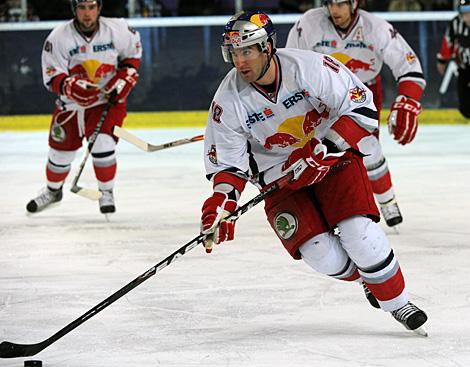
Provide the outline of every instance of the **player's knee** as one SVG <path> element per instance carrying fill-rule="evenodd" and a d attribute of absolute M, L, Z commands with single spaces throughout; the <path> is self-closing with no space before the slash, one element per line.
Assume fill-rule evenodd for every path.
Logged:
<path fill-rule="evenodd" d="M 109 152 L 114 153 L 114 151 L 116 147 L 116 143 L 114 139 L 114 138 L 107 134 L 99 134 L 97 137 L 92 149 L 92 154 L 96 154 Z"/>
<path fill-rule="evenodd" d="M 381 262 L 387 257 L 390 252 L 390 246 L 387 238 L 380 226 L 369 218 L 362 216 L 354 216 L 338 223 L 341 244 L 351 259 L 361 268 L 367 268 L 375 265 Z"/>
<path fill-rule="evenodd" d="M 71 164 L 75 157 L 76 153 L 76 151 L 62 151 L 52 148 L 49 149 L 48 157 L 49 163 L 50 161 L 53 165 L 62 166 L 67 166 Z"/>
<path fill-rule="evenodd" d="M 326 275 L 335 275 L 344 271 L 347 264 L 350 262 L 348 256 L 341 246 L 337 237 L 329 233 L 324 233 L 317 235 L 307 241 L 299 248 L 302 258 L 310 267 L 319 272 Z"/>

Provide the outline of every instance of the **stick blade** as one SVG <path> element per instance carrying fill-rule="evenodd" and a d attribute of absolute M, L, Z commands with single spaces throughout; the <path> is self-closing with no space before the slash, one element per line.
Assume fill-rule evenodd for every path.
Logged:
<path fill-rule="evenodd" d="M 102 196 L 101 192 L 97 190 L 85 188 L 76 185 L 71 187 L 70 191 L 78 195 L 88 199 L 91 200 L 95 201 L 99 200 Z"/>
<path fill-rule="evenodd" d="M 129 143 L 134 145 L 142 150 L 147 151 L 149 151 L 149 144 L 144 141 L 136 136 L 132 134 L 131 134 L 126 130 L 119 127 L 119 126 L 115 125 L 113 128 L 113 134 L 117 137 L 121 138 Z"/>
<path fill-rule="evenodd" d="M 0 345 L 0 358 L 7 358 L 28 357 L 33 356 L 40 352 L 43 348 L 43 343 L 35 344 L 19 344 L 3 341 Z"/>

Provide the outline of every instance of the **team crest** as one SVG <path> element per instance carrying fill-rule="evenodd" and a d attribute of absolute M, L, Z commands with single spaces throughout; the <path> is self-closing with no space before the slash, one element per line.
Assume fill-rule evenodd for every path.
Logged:
<path fill-rule="evenodd" d="M 217 159 L 216 147 L 215 145 L 211 145 L 211 147 L 207 154 L 209 160 L 212 164 L 216 165 L 218 164 Z"/>
<path fill-rule="evenodd" d="M 274 219 L 274 226 L 277 233 L 279 237 L 285 240 L 290 240 L 296 232 L 298 227 L 298 223 L 296 217 L 289 213 L 283 212 L 276 215 Z"/>
<path fill-rule="evenodd" d="M 406 59 L 409 64 L 411 64 L 415 63 L 416 59 L 416 57 L 413 52 L 408 52 L 406 55 Z"/>
<path fill-rule="evenodd" d="M 66 133 L 63 127 L 59 124 L 55 122 L 54 122 L 51 128 L 50 135 L 52 140 L 58 143 L 61 143 L 65 141 L 66 137 Z"/>
<path fill-rule="evenodd" d="M 357 86 L 354 88 L 349 90 L 350 98 L 351 101 L 355 103 L 363 103 L 366 99 L 366 94 L 365 90 Z"/>

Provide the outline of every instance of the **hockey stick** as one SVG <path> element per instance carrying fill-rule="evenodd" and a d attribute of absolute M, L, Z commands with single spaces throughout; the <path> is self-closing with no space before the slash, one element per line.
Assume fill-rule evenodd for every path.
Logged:
<path fill-rule="evenodd" d="M 181 145 L 203 140 L 205 135 L 198 135 L 191 138 L 181 139 L 158 145 L 154 145 L 147 142 L 134 135 L 128 131 L 118 126 L 114 126 L 113 133 L 115 136 L 121 138 L 130 143 L 134 145 L 144 151 L 148 152 L 152 152 Z"/>
<path fill-rule="evenodd" d="M 102 193 L 98 190 L 85 188 L 78 186 L 78 181 L 82 173 L 95 142 L 108 113 L 114 102 L 116 95 L 114 90 L 110 95 L 107 104 L 106 104 L 99 121 L 96 126 L 95 129 L 91 135 L 88 140 L 88 144 L 86 152 L 84 157 L 81 163 L 78 171 L 72 183 L 72 188 L 71 186 L 70 191 L 81 196 L 95 201 L 101 199 Z"/>
<path fill-rule="evenodd" d="M 4 341 L 0 345 L 0 358 L 7 358 L 28 357 L 33 356 L 40 352 L 70 332 L 89 319 L 97 314 L 133 289 L 172 263 L 179 257 L 185 254 L 202 242 L 205 236 L 204 234 L 200 234 L 158 263 L 97 305 L 92 308 L 82 315 L 48 338 L 41 342 L 34 344 L 20 344 Z M 290 174 L 285 176 L 273 183 L 235 211 L 226 218 L 233 220 L 239 217 L 258 204 L 275 191 L 285 186 L 293 176 Z"/>

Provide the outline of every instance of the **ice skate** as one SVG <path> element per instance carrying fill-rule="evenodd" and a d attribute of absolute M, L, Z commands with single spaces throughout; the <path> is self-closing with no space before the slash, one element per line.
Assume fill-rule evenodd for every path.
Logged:
<path fill-rule="evenodd" d="M 33 199 L 27 204 L 26 209 L 28 213 L 34 213 L 39 212 L 45 209 L 53 206 L 62 200 L 63 195 L 61 187 L 59 190 L 51 190 L 47 187 L 41 191 L 41 193 L 37 197 Z"/>
<path fill-rule="evenodd" d="M 372 307 L 379 309 L 381 308 L 376 298 L 364 282 L 362 282 L 362 286 L 366 297 Z"/>
<path fill-rule="evenodd" d="M 403 221 L 403 218 L 395 198 L 385 203 L 380 204 L 380 206 L 381 212 L 384 218 L 386 223 L 389 227 L 393 227 L 397 225 Z"/>
<path fill-rule="evenodd" d="M 105 215 L 107 220 L 109 220 L 109 216 L 116 211 L 114 200 L 113 191 L 111 190 L 102 190 L 102 195 L 100 199 L 99 200 L 99 204 L 100 212 L 104 214 Z"/>
<path fill-rule="evenodd" d="M 428 336 L 428 333 L 424 325 L 427 320 L 427 314 L 409 301 L 406 305 L 396 310 L 391 312 L 392 316 L 409 330 L 411 330 L 419 335 L 424 336 Z"/>

